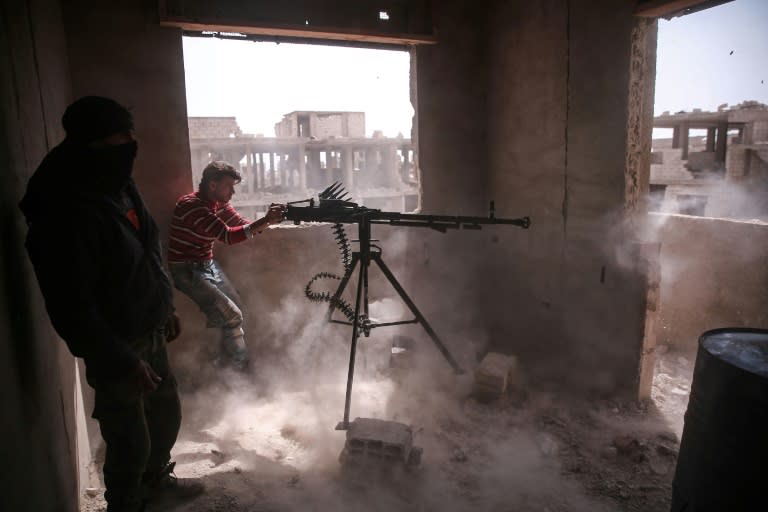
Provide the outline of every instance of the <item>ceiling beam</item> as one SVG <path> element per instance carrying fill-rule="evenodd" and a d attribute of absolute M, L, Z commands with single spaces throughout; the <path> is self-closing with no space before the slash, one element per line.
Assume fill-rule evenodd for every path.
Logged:
<path fill-rule="evenodd" d="M 642 17 L 672 17 L 687 14 L 733 1 L 734 0 L 648 0 L 642 1 L 638 2 L 635 11 L 635 15 Z"/>

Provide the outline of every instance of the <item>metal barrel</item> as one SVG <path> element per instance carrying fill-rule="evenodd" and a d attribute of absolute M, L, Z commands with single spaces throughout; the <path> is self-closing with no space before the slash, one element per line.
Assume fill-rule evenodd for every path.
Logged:
<path fill-rule="evenodd" d="M 689 401 L 673 484 L 671 512 L 731 512 L 768 510 L 768 329 L 728 328 L 707 331 L 700 337 Z"/>

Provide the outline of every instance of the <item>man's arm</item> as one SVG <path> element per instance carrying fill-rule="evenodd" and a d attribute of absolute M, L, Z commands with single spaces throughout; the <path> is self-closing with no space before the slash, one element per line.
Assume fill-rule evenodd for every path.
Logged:
<path fill-rule="evenodd" d="M 266 215 L 262 218 L 248 224 L 231 227 L 217 214 L 204 207 L 197 207 L 182 215 L 186 225 L 183 229 L 191 229 L 200 236 L 218 240 L 228 245 L 239 243 L 253 236 L 254 232 L 261 232 L 270 225 L 281 222 L 284 216 L 284 205 L 272 204 Z"/>
<path fill-rule="evenodd" d="M 240 216 L 231 204 L 227 203 L 225 207 L 217 214 L 231 227 L 248 225 L 251 232 L 256 231 L 260 233 L 270 225 L 280 223 L 284 217 L 285 206 L 280 204 L 272 203 L 265 217 L 254 221 L 249 221 Z"/>

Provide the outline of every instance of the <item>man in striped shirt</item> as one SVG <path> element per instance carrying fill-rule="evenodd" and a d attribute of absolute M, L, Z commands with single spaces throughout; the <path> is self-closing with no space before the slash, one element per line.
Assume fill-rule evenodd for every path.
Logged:
<path fill-rule="evenodd" d="M 175 287 L 193 300 L 206 315 L 208 327 L 221 329 L 221 356 L 217 359 L 223 364 L 229 363 L 238 370 L 246 370 L 249 360 L 247 346 L 244 339 L 242 303 L 239 295 L 213 257 L 213 244 L 217 241 L 230 245 L 246 241 L 273 224 L 281 222 L 284 216 L 284 205 L 272 204 L 264 217 L 252 222 L 242 218 L 229 203 L 234 193 L 234 186 L 241 181 L 240 173 L 230 164 L 220 161 L 213 161 L 204 169 L 198 191 L 181 197 L 177 202 L 169 233 L 168 260 Z"/>

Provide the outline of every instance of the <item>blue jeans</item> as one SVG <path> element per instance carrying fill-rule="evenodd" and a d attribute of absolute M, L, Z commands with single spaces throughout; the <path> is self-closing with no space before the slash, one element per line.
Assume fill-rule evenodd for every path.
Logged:
<path fill-rule="evenodd" d="M 215 260 L 210 260 L 200 263 L 191 262 L 179 263 L 173 263 L 169 265 L 175 287 L 193 300 L 207 317 L 207 327 L 221 329 L 221 347 L 223 354 L 238 366 L 246 365 L 249 359 L 248 351 L 244 340 L 242 302 L 239 295 Z"/>

